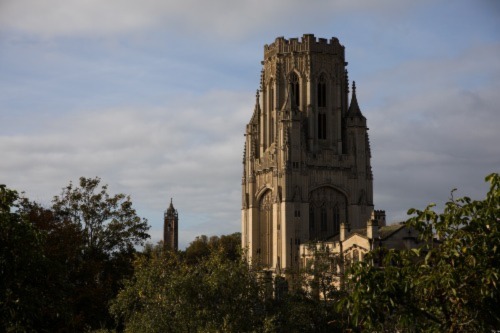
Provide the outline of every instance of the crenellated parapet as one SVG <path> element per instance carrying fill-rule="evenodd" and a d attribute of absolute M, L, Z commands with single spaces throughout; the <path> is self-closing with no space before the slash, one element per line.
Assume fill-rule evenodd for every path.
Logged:
<path fill-rule="evenodd" d="M 372 214 L 373 219 L 377 220 L 379 226 L 385 226 L 386 224 L 386 214 L 385 210 L 374 210 Z"/>
<path fill-rule="evenodd" d="M 278 53 L 285 54 L 295 52 L 314 52 L 332 54 L 341 56 L 343 60 L 345 55 L 345 50 L 344 46 L 340 44 L 338 39 L 334 37 L 329 40 L 322 38 L 317 38 L 312 34 L 304 34 L 300 41 L 296 38 L 285 39 L 284 37 L 279 37 L 272 43 L 264 46 L 264 59 L 268 59 L 278 54 Z"/>

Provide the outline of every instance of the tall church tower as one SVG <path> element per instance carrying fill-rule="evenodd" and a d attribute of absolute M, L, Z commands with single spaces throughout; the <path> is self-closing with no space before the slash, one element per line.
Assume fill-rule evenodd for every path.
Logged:
<path fill-rule="evenodd" d="M 298 267 L 299 258 L 299 245 L 310 240 L 327 240 L 339 234 L 341 223 L 347 223 L 352 228 L 365 228 L 373 210 L 373 180 L 370 162 L 371 156 L 366 121 L 358 105 L 354 82 L 350 103 L 348 103 L 349 88 L 344 49 L 336 37 L 328 40 L 306 33 L 301 39 L 278 37 L 273 44 L 264 46 L 264 57 L 260 83 L 253 114 L 246 128 L 243 162 L 242 193 L 242 243 L 247 252 L 248 259 L 263 268 L 278 272 L 286 268 Z"/>
<path fill-rule="evenodd" d="M 172 198 L 170 204 L 164 215 L 164 248 L 169 250 L 178 251 L 178 211 L 173 207 Z"/>

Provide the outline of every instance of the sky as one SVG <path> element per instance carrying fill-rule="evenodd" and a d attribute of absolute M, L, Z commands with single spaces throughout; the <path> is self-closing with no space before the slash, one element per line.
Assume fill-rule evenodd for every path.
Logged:
<path fill-rule="evenodd" d="M 179 246 L 184 249 L 197 235 L 222 235 L 240 231 L 242 158 L 245 126 L 252 114 L 259 82 L 264 45 L 272 43 L 276 37 L 295 38 L 310 33 L 323 38 L 337 37 L 345 48 L 350 80 L 356 81 L 358 103 L 368 122 L 372 154 L 375 209 L 385 209 L 389 223 L 406 220 L 409 207 L 422 208 L 433 201 L 440 207 L 450 198 L 452 189 L 457 188 L 454 196 L 484 197 L 487 187 L 485 176 L 500 169 L 500 2 L 493 0 L 358 0 L 314 1 L 200 0 L 0 0 L 0 182 L 47 206 L 70 181 L 77 183 L 80 177 L 100 177 L 111 193 L 129 193 L 139 216 L 148 218 L 152 243 L 162 239 L 163 215 L 171 200 L 179 213 Z"/>

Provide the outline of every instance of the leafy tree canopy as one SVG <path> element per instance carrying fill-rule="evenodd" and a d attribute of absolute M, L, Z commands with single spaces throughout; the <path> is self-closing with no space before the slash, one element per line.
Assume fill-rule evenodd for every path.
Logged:
<path fill-rule="evenodd" d="M 424 210 L 410 209 L 408 213 L 413 215 L 405 224 L 417 230 L 424 246 L 419 249 L 400 251 L 391 250 L 386 254 L 383 270 L 364 263 L 355 266 L 351 272 L 350 287 L 351 294 L 346 303 L 356 324 L 371 330 L 391 329 L 401 331 L 484 332 L 500 328 L 500 295 L 499 291 L 500 271 L 500 175 L 492 174 L 485 178 L 490 184 L 490 188 L 483 200 L 473 200 L 468 197 L 456 199 L 452 198 L 446 204 L 443 213 L 434 212 L 434 205 L 427 206 Z"/>
<path fill-rule="evenodd" d="M 144 245 L 144 240 L 150 237 L 147 233 L 149 227 L 146 220 L 138 217 L 129 196 L 123 194 L 109 195 L 107 191 L 107 185 L 102 185 L 99 189 L 100 178 L 87 178 L 81 177 L 79 181 L 79 187 L 75 187 L 71 182 L 67 187 L 63 188 L 61 195 L 53 197 L 53 212 L 60 220 L 68 220 L 82 228 L 85 245 L 88 250 L 96 250 L 108 253 L 130 251 L 136 245 Z"/>
<path fill-rule="evenodd" d="M 175 253 L 168 251 L 164 254 L 158 246 L 146 256 L 139 256 L 135 264 L 134 277 L 126 282 L 125 286 L 111 306 L 111 312 L 120 320 L 125 321 L 125 332 L 252 332 L 259 318 L 260 301 L 258 285 L 254 275 L 243 260 L 229 260 L 221 250 L 211 251 L 208 255 L 200 259 L 196 265 L 189 264 Z"/>
<path fill-rule="evenodd" d="M 20 196 L 15 192 L 0 185 L 0 328 L 10 331 L 82 331 L 96 328 L 113 326 L 113 321 L 108 312 L 108 302 L 116 296 L 122 279 L 132 274 L 135 247 L 142 245 L 149 236 L 147 221 L 138 217 L 129 197 L 122 194 L 112 195 L 108 194 L 106 185 L 100 186 L 100 178 L 82 178 L 77 187 L 71 183 L 63 189 L 61 195 L 54 198 L 52 207 L 47 208 Z"/>

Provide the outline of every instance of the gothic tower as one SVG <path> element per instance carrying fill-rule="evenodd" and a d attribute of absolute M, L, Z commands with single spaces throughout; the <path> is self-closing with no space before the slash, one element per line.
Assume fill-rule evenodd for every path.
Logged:
<path fill-rule="evenodd" d="M 278 272 L 282 269 L 296 267 L 299 259 L 299 245 L 310 240 L 327 240 L 339 234 L 341 223 L 347 223 L 352 228 L 364 228 L 373 210 L 373 193 L 370 149 L 366 121 L 358 105 L 354 82 L 350 104 L 348 102 L 349 88 L 344 49 L 336 37 L 328 40 L 305 33 L 300 41 L 296 38 L 287 39 L 280 37 L 273 43 L 264 47 L 260 85 L 253 114 L 247 126 L 243 162 L 242 193 L 242 243 L 247 252 L 248 259 L 263 268 Z"/>
<path fill-rule="evenodd" d="M 170 204 L 164 215 L 164 248 L 169 250 L 178 251 L 178 211 L 173 207 L 172 198 Z"/>

